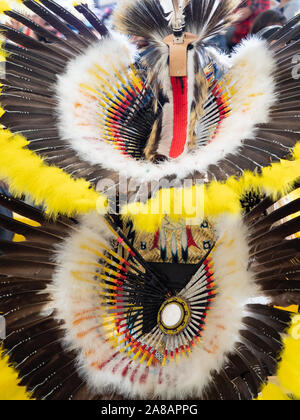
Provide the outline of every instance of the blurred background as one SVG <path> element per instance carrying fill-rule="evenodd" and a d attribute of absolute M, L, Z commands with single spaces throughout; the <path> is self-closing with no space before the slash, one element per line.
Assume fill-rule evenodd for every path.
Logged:
<path fill-rule="evenodd" d="M 213 43 L 223 51 L 230 53 L 234 47 L 251 34 L 255 34 L 260 33 L 261 36 L 266 37 L 280 26 L 284 25 L 286 22 L 300 12 L 300 0 L 244 0 L 242 6 L 237 9 L 238 19 L 235 25 L 230 28 L 225 32 L 213 40 Z M 89 6 L 106 25 L 110 26 L 112 13 L 118 1 L 108 0 L 84 0 Z M 59 4 L 75 12 L 72 4 L 74 0 L 58 0 Z M 171 10 L 171 0 L 156 0 L 161 1 L 166 11 Z M 39 17 L 32 16 L 33 19 L 37 19 L 39 24 L 44 24 Z M 8 0 L 13 5 L 16 0 Z M 5 21 L 9 24 L 13 26 L 17 24 Z M 15 8 L 21 9 L 17 2 Z M 18 25 L 17 29 L 22 30 Z"/>

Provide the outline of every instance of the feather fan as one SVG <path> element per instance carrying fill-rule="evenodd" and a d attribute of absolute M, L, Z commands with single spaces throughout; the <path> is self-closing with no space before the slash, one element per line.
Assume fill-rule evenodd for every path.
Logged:
<path fill-rule="evenodd" d="M 267 378 L 275 374 L 282 349 L 282 335 L 289 326 L 290 314 L 271 305 L 299 304 L 299 281 L 298 277 L 299 239 L 289 240 L 290 235 L 300 230 L 298 217 L 283 221 L 300 210 L 299 198 L 276 210 L 270 199 L 264 200 L 239 221 L 215 220 L 214 225 L 219 238 L 214 247 L 193 269 L 190 279 L 175 283 L 168 276 L 168 270 L 161 271 L 157 266 L 145 260 L 122 231 L 118 217 L 91 215 L 77 221 L 61 217 L 52 223 L 41 211 L 1 194 L 0 204 L 5 207 L 36 222 L 36 227 L 1 216 L 0 225 L 24 236 L 26 240 L 20 243 L 0 242 L 1 254 L 0 261 L 1 286 L 0 309 L 6 320 L 7 335 L 3 343 L 5 352 L 19 374 L 20 382 L 35 399 L 88 399 L 119 398 L 153 398 L 248 399 L 256 398 Z M 190 314 L 174 324 L 172 320 L 179 309 Z M 266 303 L 262 303 L 261 295 L 265 295 Z M 199 365 L 199 359 L 207 361 Z M 169 379 L 175 385 L 170 388 Z"/>

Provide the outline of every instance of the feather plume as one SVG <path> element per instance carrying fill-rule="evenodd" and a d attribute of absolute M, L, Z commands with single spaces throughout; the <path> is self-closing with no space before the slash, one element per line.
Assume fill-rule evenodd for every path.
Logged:
<path fill-rule="evenodd" d="M 26 387 L 31 397 L 39 399 L 75 399 L 122 398 L 129 395 L 142 396 L 192 398 L 230 400 L 244 400 L 256 398 L 267 377 L 275 373 L 282 348 L 282 334 L 289 327 L 290 313 L 261 304 L 248 304 L 240 311 L 241 300 L 261 292 L 254 283 L 259 271 L 249 272 L 247 261 L 252 248 L 247 245 L 246 227 L 240 222 L 222 219 L 216 226 L 220 240 L 194 268 L 194 275 L 183 283 L 181 278 L 176 284 L 178 295 L 190 301 L 192 310 L 186 332 L 179 340 L 169 335 L 166 342 L 169 352 L 160 359 L 161 332 L 153 333 L 157 320 L 158 307 L 175 292 L 167 277 L 144 259 L 123 232 L 118 217 L 110 216 L 105 218 L 92 214 L 78 222 L 61 216 L 53 223 L 40 211 L 17 200 L 0 195 L 0 204 L 39 224 L 34 226 L 1 217 L 0 222 L 12 231 L 22 233 L 26 240 L 17 244 L 0 241 L 0 248 L 3 254 L 0 258 L 0 309 L 7 321 L 7 336 L 3 343 L 5 352 L 19 373 L 20 384 Z M 174 392 L 165 381 L 165 369 L 178 383 Z M 112 316 L 117 318 L 118 340 L 125 344 L 118 349 L 116 337 L 109 332 L 115 330 Z M 214 357 L 207 356 L 215 346 L 223 348 L 218 350 L 221 363 L 217 363 Z M 190 336 L 194 336 L 194 347 L 181 351 Z M 80 361 L 80 371 L 85 372 L 83 376 L 78 373 L 78 355 L 82 348 L 85 356 Z M 156 351 L 146 352 L 142 344 L 149 341 Z M 270 212 L 265 224 L 272 228 L 275 218 Z M 108 381 L 114 389 L 114 394 L 105 392 Z M 99 344 L 103 327 L 106 339 Z M 290 212 L 286 209 L 279 214 L 284 218 Z M 261 222 L 266 217 L 264 212 L 256 219 Z M 252 231 L 252 235 L 260 231 L 259 224 Z M 198 357 L 205 359 L 206 363 L 198 364 Z M 233 305 L 236 312 L 234 316 L 229 312 Z M 94 363 L 97 368 L 95 372 L 89 371 Z M 115 240 L 119 245 L 121 252 L 113 245 Z M 269 202 L 257 207 L 271 207 Z M 111 311 L 113 301 L 116 305 L 113 315 Z M 237 252 L 239 256 L 234 263 L 232 259 Z M 143 317 L 136 316 L 141 307 Z M 263 261 L 262 253 L 258 253 L 259 261 Z M 124 305 L 129 309 L 123 313 L 121 309 Z M 150 386 L 159 377 L 159 384 Z M 202 340 L 196 340 L 197 330 Z M 250 220 L 254 211 L 246 216 Z M 108 313 L 102 319 L 104 309 Z M 123 328 L 125 320 L 129 328 Z M 291 211 L 298 207 L 289 206 Z"/>

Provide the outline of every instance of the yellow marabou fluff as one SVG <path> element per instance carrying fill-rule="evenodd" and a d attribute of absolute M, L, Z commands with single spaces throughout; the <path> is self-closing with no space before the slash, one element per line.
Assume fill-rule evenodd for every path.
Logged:
<path fill-rule="evenodd" d="M 300 175 L 300 141 L 295 147 L 292 155 L 291 160 L 282 160 L 262 169 L 262 173 L 258 174 L 248 171 L 239 179 L 232 177 L 225 182 L 212 182 L 204 187 L 199 185 L 189 188 L 175 190 L 163 189 L 158 192 L 155 196 L 146 203 L 130 203 L 122 208 L 122 213 L 124 218 L 130 217 L 133 221 L 136 229 L 142 231 L 153 232 L 157 230 L 161 224 L 166 215 L 173 221 L 192 219 L 195 221 L 203 217 L 216 216 L 223 213 L 240 214 L 242 210 L 240 199 L 248 192 L 265 193 L 269 196 L 277 198 L 286 194 L 290 191 L 295 182 Z M 181 203 L 185 196 L 186 193 L 190 199 L 185 201 L 186 205 L 180 207 Z"/>
<path fill-rule="evenodd" d="M 1 129 L 0 134 L 0 179 L 6 180 L 9 184 L 11 193 L 16 196 L 27 194 L 36 205 L 44 205 L 49 215 L 63 214 L 69 216 L 96 210 L 97 209 L 102 211 L 105 209 L 106 199 L 94 190 L 88 182 L 83 179 L 75 179 L 57 167 L 47 165 L 38 155 L 26 148 L 29 143 L 22 135 L 14 135 L 8 130 Z"/>
<path fill-rule="evenodd" d="M 11 193 L 16 196 L 25 194 L 29 196 L 33 203 L 37 205 L 44 205 L 49 214 L 55 216 L 59 213 L 69 216 L 96 210 L 103 212 L 106 206 L 106 198 L 102 196 L 94 190 L 88 182 L 83 179 L 75 179 L 62 170 L 54 166 L 50 166 L 44 163 L 43 159 L 33 152 L 26 148 L 29 144 L 25 137 L 18 135 L 14 135 L 8 130 L 2 128 L 0 131 L 0 179 L 5 179 L 9 184 Z M 6 1 L 0 1 L 0 13 L 10 8 Z M 0 61 L 5 61 L 7 54 L 1 47 L 1 40 L 0 42 Z M 0 107 L 0 116 L 4 114 L 5 110 Z"/>
<path fill-rule="evenodd" d="M 278 367 L 277 377 L 264 387 L 258 399 L 259 400 L 285 400 L 300 399 L 300 320 L 300 315 L 293 316 L 293 319 L 289 334 L 284 340 L 284 350 L 282 354 L 282 359 Z"/>

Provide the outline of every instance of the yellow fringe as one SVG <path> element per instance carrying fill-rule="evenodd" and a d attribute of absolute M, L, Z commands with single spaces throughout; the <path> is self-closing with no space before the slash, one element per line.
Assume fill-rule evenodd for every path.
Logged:
<path fill-rule="evenodd" d="M 294 148 L 291 160 L 282 160 L 262 169 L 262 173 L 258 174 L 248 171 L 239 179 L 232 177 L 225 182 L 212 182 L 204 187 L 203 185 L 197 185 L 191 188 L 175 189 L 162 189 L 151 199 L 146 203 L 130 203 L 122 208 L 123 218 L 132 218 L 136 230 L 150 232 L 155 232 L 160 226 L 165 216 L 167 216 L 173 221 L 183 220 L 196 222 L 204 217 L 217 216 L 226 213 L 233 214 L 240 214 L 242 210 L 240 200 L 246 192 L 264 193 L 274 198 L 278 198 L 290 192 L 295 182 L 300 176 L 300 141 Z M 184 203 L 183 207 L 180 203 Z"/>
<path fill-rule="evenodd" d="M 54 166 L 47 165 L 38 155 L 26 148 L 29 143 L 22 135 L 14 135 L 8 130 L 1 129 L 0 134 L 0 179 L 6 180 L 9 184 L 11 193 L 16 196 L 20 196 L 24 194 L 28 195 L 33 202 L 37 205 L 44 205 L 50 216 L 60 214 L 71 216 L 77 213 L 84 213 L 98 209 L 98 211 L 104 211 L 106 207 L 106 198 L 95 191 L 88 182 L 83 179 L 75 179 L 62 170 Z"/>

